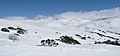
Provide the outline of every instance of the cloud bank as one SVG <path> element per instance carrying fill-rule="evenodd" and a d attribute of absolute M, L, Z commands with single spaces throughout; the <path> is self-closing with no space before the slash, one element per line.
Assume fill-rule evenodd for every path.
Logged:
<path fill-rule="evenodd" d="M 78 18 L 89 19 L 94 19 L 107 17 L 120 16 L 120 8 L 118 7 L 116 8 L 110 9 L 100 10 L 102 11 L 97 11 L 83 12 L 67 12 L 57 15 L 57 17 L 61 17 L 67 19 L 74 19 Z"/>
<path fill-rule="evenodd" d="M 62 14 L 56 14 L 52 16 L 50 16 L 38 15 L 32 18 L 25 17 L 21 16 L 7 16 L 0 19 L 14 20 L 26 20 L 31 19 L 35 20 L 46 19 L 58 19 L 56 20 L 60 19 L 64 19 L 68 20 L 75 19 L 80 19 L 78 20 L 85 19 L 92 20 L 96 19 L 109 17 L 120 16 L 120 7 L 115 7 L 117 8 L 107 9 L 102 10 L 98 11 L 95 11 L 83 12 L 80 11 L 78 12 L 73 11 L 61 13 Z"/>
<path fill-rule="evenodd" d="M 7 16 L 0 19 L 12 20 L 25 20 L 29 19 L 29 18 L 21 16 Z"/>

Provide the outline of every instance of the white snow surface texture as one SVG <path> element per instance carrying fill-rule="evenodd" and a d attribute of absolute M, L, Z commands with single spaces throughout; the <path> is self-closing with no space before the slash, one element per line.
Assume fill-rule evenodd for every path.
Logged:
<path fill-rule="evenodd" d="M 97 32 L 101 34 L 103 34 L 107 36 L 112 36 L 112 37 L 120 39 L 120 35 L 118 34 L 113 34 L 116 33 L 120 33 L 120 9 L 118 6 L 117 8 L 101 10 L 99 11 L 81 12 L 66 12 L 61 14 L 57 14 L 53 16 L 45 16 L 39 15 L 31 19 L 26 18 L 28 17 L 17 16 L 5 17 L 0 19 L 0 30 L 1 28 L 12 27 L 20 27 L 27 30 L 27 33 L 25 34 L 20 34 L 20 36 L 18 36 L 19 40 L 19 41 L 12 42 L 14 41 L 8 39 L 9 34 L 16 33 L 16 31 L 11 30 L 10 32 L 6 32 L 0 31 L 0 56 L 120 56 L 120 46 L 113 45 L 107 44 L 94 44 L 95 41 L 101 41 L 101 42 L 109 39 L 113 41 L 115 40 L 110 38 L 104 37 L 102 37 L 94 33 L 90 33 L 93 32 Z M 77 45 L 67 44 L 57 41 L 55 41 L 59 43 L 60 44 L 56 47 L 40 46 L 36 46 L 41 44 L 40 41 L 44 39 L 56 39 L 64 35 L 71 36 L 75 39 L 81 43 L 81 45 Z M 88 39 L 84 40 L 79 38 L 80 37 L 75 36 L 75 34 L 78 34 L 85 37 L 89 36 L 94 39 Z M 102 30 L 102 31 L 99 31 L 98 29 Z M 120 43 L 120 40 L 117 41 Z M 102 32 L 103 30 L 104 32 Z M 109 32 L 110 31 L 112 32 Z M 36 32 L 38 33 L 35 33 Z M 56 33 L 57 32 L 59 33 Z"/>

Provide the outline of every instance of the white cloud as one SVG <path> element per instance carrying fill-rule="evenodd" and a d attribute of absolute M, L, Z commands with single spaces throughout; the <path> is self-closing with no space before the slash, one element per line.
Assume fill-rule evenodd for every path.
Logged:
<path fill-rule="evenodd" d="M 33 19 L 37 20 L 41 19 L 45 19 L 49 17 L 47 16 L 42 15 L 38 15 L 33 18 Z"/>
<path fill-rule="evenodd" d="M 87 19 L 92 20 L 96 19 L 109 17 L 120 16 L 120 8 L 118 6 L 117 8 L 109 9 L 102 10 L 98 11 L 94 11 L 84 12 L 65 12 L 61 14 L 57 15 L 59 14 L 55 15 L 55 17 L 66 19 Z"/>
<path fill-rule="evenodd" d="M 56 14 L 52 16 L 50 16 L 38 15 L 32 18 L 33 20 L 46 19 L 63 19 L 67 20 L 76 19 L 82 20 L 83 19 L 91 20 L 103 18 L 109 17 L 120 16 L 120 7 L 115 8 L 109 9 L 108 9 L 97 11 L 81 12 L 82 11 L 76 12 L 75 11 L 65 12 L 60 14 Z M 18 16 L 6 16 L 8 17 L 4 17 L 3 19 L 12 20 L 23 20 L 30 19 L 28 17 Z"/>
<path fill-rule="evenodd" d="M 12 20 L 24 20 L 29 19 L 27 17 L 19 16 L 8 16 L 1 19 Z"/>

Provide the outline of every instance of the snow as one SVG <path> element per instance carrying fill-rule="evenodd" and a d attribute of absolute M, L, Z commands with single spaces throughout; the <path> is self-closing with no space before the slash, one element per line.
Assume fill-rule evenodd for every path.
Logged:
<path fill-rule="evenodd" d="M 27 30 L 27 33 L 25 34 L 20 34 L 20 36 L 18 36 L 19 40 L 19 41 L 12 42 L 14 41 L 8 39 L 8 36 L 13 33 L 16 33 L 16 31 L 10 30 L 10 32 L 4 32 L 0 31 L 0 56 L 120 56 L 119 51 L 120 53 L 120 46 L 111 45 L 107 44 L 94 44 L 95 41 L 102 41 L 110 39 L 110 40 L 114 41 L 114 39 L 112 39 L 105 37 L 101 37 L 98 35 L 94 33 L 90 33 L 93 32 L 95 32 L 103 34 L 107 36 L 111 36 L 120 39 L 120 35 L 108 32 L 106 31 L 111 31 L 113 32 L 120 33 L 119 27 L 120 28 L 119 22 L 120 20 L 120 16 L 119 11 L 120 13 L 120 8 L 116 8 L 114 9 L 108 9 L 99 11 L 85 12 L 67 12 L 65 13 L 52 16 L 41 16 L 35 17 L 35 20 L 26 19 L 28 18 L 26 17 L 18 17 L 17 19 L 17 16 L 11 17 L 7 17 L 0 19 L 0 30 L 1 28 L 14 27 L 20 27 Z M 37 45 L 40 45 L 40 41 L 42 40 L 49 39 L 57 39 L 62 36 L 65 36 L 63 35 L 71 36 L 75 39 L 81 43 L 81 45 L 75 45 L 67 44 L 57 41 L 56 42 L 60 44 L 56 47 L 40 46 Z M 90 36 L 91 37 L 95 39 L 87 39 L 86 40 L 80 39 L 80 37 L 75 36 L 75 34 L 78 34 L 84 37 Z M 105 33 L 101 31 L 97 30 L 100 29 L 106 32 Z M 45 19 L 38 19 L 39 17 L 43 18 Z M 17 20 L 14 20 L 15 19 Z M 35 33 L 36 32 L 38 33 Z M 59 33 L 56 33 L 57 32 Z M 101 40 L 98 40 L 99 39 Z M 119 41 L 120 43 L 120 40 Z"/>
<path fill-rule="evenodd" d="M 58 48 L 54 47 L 53 48 L 49 47 L 43 47 L 29 46 L 6 46 L 2 48 L 0 48 L 0 50 L 2 50 L 1 54 L 0 55 L 1 56 L 11 56 L 9 55 L 14 56 L 81 56 L 79 55 L 86 56 L 107 56 L 105 55 L 114 56 L 119 56 L 120 55 L 119 52 L 119 47 L 116 47 L 112 46 L 114 47 L 111 46 L 102 48 L 98 46 L 96 46 L 102 49 L 94 48 L 93 49 L 94 46 L 91 47 L 93 48 L 87 47 L 88 48 L 82 47 L 77 48 L 69 47 L 70 48 L 64 47 L 65 48 L 61 47 L 56 47 Z M 116 51 L 113 51 L 114 50 Z"/>

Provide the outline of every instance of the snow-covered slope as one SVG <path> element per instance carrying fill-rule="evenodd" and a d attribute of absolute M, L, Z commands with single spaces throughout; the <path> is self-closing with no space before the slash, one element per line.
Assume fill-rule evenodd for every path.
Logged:
<path fill-rule="evenodd" d="M 10 20 L 9 17 L 8 17 L 4 19 L 0 19 L 0 29 L 9 27 L 20 28 L 27 30 L 28 31 L 24 34 L 17 34 L 21 35 L 16 37 L 20 40 L 16 40 L 14 43 L 12 40 L 9 40 L 9 36 L 12 34 L 18 33 L 16 32 L 19 30 L 13 30 L 9 29 L 10 32 L 6 32 L 0 31 L 0 56 L 49 56 L 71 56 L 108 56 L 106 55 L 113 56 L 120 56 L 119 51 L 120 53 L 120 29 L 119 31 L 120 25 L 119 26 L 120 16 L 120 8 L 118 7 L 119 8 L 105 10 L 88 12 L 69 12 L 58 15 L 46 17 L 43 19 L 32 20 L 28 19 L 27 20 L 23 17 L 19 17 L 18 16 L 19 20 L 14 20 L 14 18 L 16 19 L 17 17 L 10 17 Z M 81 44 L 74 44 L 76 45 L 71 44 L 67 44 L 61 41 L 56 40 L 56 39 L 60 39 L 61 36 L 66 36 L 71 37 L 75 40 L 79 42 Z M 41 40 L 45 40 L 47 39 L 52 39 L 56 41 L 59 45 L 55 46 L 57 47 L 41 46 Z M 106 42 L 110 39 L 110 43 Z M 20 18 L 23 18 L 21 21 Z"/>

